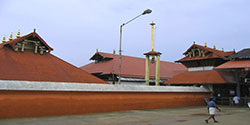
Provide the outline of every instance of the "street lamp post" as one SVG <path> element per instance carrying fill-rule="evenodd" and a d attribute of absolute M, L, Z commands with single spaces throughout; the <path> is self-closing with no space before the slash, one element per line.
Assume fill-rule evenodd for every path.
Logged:
<path fill-rule="evenodd" d="M 147 14 L 149 14 L 153 11 L 149 9 L 148 9 L 144 11 L 142 11 L 144 12 L 139 15 L 124 23 L 120 25 L 120 39 L 119 54 L 119 72 L 118 76 L 119 74 L 118 78 L 119 76 L 118 83 L 119 85 L 121 81 L 121 71 L 122 57 L 122 51 L 121 47 L 122 43 L 122 30 L 123 26 L 124 26 L 129 23 L 136 19 L 137 18 L 141 16 Z"/>

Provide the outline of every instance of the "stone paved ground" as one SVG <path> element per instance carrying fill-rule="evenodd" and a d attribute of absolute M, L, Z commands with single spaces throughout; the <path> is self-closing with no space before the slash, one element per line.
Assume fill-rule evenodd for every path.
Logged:
<path fill-rule="evenodd" d="M 80 115 L 61 116 L 53 117 L 40 117 L 30 118 L 8 119 L 0 119 L 0 125 L 206 125 L 205 120 L 208 116 L 206 107 L 184 107 L 182 108 L 168 108 L 164 109 L 144 110 L 136 110 L 119 112 L 103 113 Z M 211 121 L 207 124 L 228 125 L 250 125 L 250 109 L 246 107 L 235 107 L 221 106 L 222 111 L 217 113 L 216 117 L 219 123 L 214 123 Z"/>

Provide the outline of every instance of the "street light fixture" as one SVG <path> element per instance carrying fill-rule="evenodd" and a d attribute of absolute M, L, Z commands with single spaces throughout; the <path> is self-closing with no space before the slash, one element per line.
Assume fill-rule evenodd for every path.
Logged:
<path fill-rule="evenodd" d="M 118 78 L 119 76 L 118 83 L 119 85 L 121 82 L 121 70 L 122 56 L 122 52 L 121 48 L 122 42 L 122 30 L 123 26 L 124 26 L 137 18 L 141 16 L 147 14 L 149 14 L 153 11 L 149 9 L 148 9 L 144 11 L 142 11 L 144 12 L 139 15 L 124 23 L 120 25 L 120 39 L 119 54 L 119 72 L 118 76 L 119 74 Z"/>

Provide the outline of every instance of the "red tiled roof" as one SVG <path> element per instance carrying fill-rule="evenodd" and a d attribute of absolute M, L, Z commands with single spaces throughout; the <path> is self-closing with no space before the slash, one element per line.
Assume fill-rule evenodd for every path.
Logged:
<path fill-rule="evenodd" d="M 4 46 L 8 44 L 11 45 L 24 39 L 32 37 L 36 37 L 40 40 L 46 45 L 47 45 L 48 49 L 53 50 L 45 43 L 47 42 L 43 41 L 39 35 L 35 33 L 31 33 L 23 37 L 18 38 L 5 43 L 0 44 L 0 79 L 3 80 L 10 80 L 33 81 L 40 81 L 63 82 L 69 82 L 90 83 L 94 83 L 107 84 L 106 82 L 80 69 L 62 60 L 47 52 L 41 55 L 42 54 L 35 54 L 33 51 L 15 52 L 10 46 Z"/>
<path fill-rule="evenodd" d="M 112 60 L 109 60 L 101 62 L 96 63 L 94 62 L 81 67 L 80 68 L 90 73 L 94 73 L 109 74 L 113 73 L 118 75 L 119 67 L 119 55 L 106 53 L 100 52 L 96 52 L 93 57 L 97 54 L 101 55 L 104 58 L 109 58 Z M 145 76 L 145 59 L 141 58 L 134 57 L 128 56 L 124 56 L 123 54 L 122 59 L 122 71 L 121 75 L 122 77 L 139 78 L 144 78 Z M 168 79 L 174 76 L 179 73 L 181 73 L 187 70 L 185 66 L 181 64 L 171 63 L 172 62 L 161 61 L 160 64 L 160 75 L 161 79 Z M 155 77 L 155 63 L 153 64 L 150 63 L 150 77 L 153 78 Z"/>
<path fill-rule="evenodd" d="M 225 72 L 212 70 L 207 70 L 209 71 L 197 71 L 187 72 L 181 73 L 175 76 L 171 79 L 165 82 L 164 84 L 223 84 L 232 83 L 236 83 L 235 80 L 234 74 L 233 74 L 229 72 Z"/>
<path fill-rule="evenodd" d="M 250 60 L 238 60 L 236 61 L 229 61 L 223 64 L 216 67 L 215 69 L 229 69 L 244 68 L 250 68 Z"/>
<path fill-rule="evenodd" d="M 230 51 L 226 52 L 214 49 L 207 47 L 202 46 L 195 44 L 193 44 L 187 51 L 182 54 L 185 55 L 186 55 L 190 49 L 194 48 L 198 48 L 202 50 L 206 53 L 211 53 L 209 54 L 208 54 L 205 56 L 204 57 L 200 56 L 191 57 L 191 58 L 186 56 L 186 57 L 183 58 L 175 62 L 189 61 L 194 60 L 210 59 L 217 58 L 227 59 L 225 58 L 235 53 L 234 51 Z"/>
<path fill-rule="evenodd" d="M 144 53 L 144 55 L 161 55 L 161 53 L 159 52 L 153 51 L 149 51 L 151 52 Z"/>

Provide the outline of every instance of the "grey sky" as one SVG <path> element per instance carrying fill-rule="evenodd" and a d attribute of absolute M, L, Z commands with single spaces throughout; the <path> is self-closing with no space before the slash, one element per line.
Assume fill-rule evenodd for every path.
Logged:
<path fill-rule="evenodd" d="M 69 0 L 0 0 L 0 36 L 5 35 L 7 39 L 12 31 L 15 36 L 19 28 L 22 36 L 32 32 L 35 27 L 40 36 L 54 49 L 53 54 L 78 67 L 91 62 L 88 60 L 95 52 L 97 48 L 99 51 L 112 53 L 114 48 L 118 54 L 119 42 L 119 25 L 127 21 L 141 13 L 146 9 L 152 9 L 153 12 L 149 15 L 142 16 L 127 25 L 123 29 L 123 42 L 122 46 L 123 54 L 138 57 L 144 57 L 143 53 L 147 52 L 151 50 L 151 28 L 149 23 L 153 21 L 156 23 L 155 40 L 155 50 L 162 52 L 161 60 L 173 62 L 183 57 L 182 53 L 185 52 L 188 47 L 192 45 L 194 40 L 199 44 L 203 45 L 207 41 L 209 47 L 216 45 L 217 49 L 225 48 L 225 51 L 230 51 L 234 49 L 238 51 L 244 48 L 249 48 L 250 38 L 250 0 Z"/>

